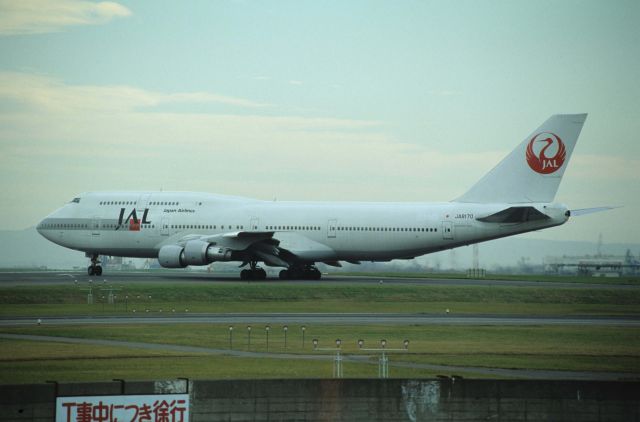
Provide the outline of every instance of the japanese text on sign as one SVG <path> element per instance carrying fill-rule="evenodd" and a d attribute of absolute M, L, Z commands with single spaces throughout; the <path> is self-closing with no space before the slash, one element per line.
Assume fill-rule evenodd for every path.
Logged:
<path fill-rule="evenodd" d="M 106 396 L 58 397 L 56 401 L 56 422 L 189 422 L 189 394 L 165 394 L 163 395 L 130 395 Z"/>

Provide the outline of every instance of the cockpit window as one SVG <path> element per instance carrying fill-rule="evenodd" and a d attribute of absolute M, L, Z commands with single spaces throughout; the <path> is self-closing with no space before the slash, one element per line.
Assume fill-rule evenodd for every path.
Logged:
<path fill-rule="evenodd" d="M 78 197 L 74 198 L 71 202 L 70 200 L 70 203 L 78 203 L 80 202 L 80 198 Z"/>

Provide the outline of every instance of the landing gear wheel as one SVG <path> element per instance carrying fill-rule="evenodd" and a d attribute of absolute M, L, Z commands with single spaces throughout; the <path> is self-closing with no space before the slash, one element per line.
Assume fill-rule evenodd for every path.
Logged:
<path fill-rule="evenodd" d="M 257 266 L 258 262 L 256 261 L 249 261 L 250 268 L 242 270 L 240 274 L 241 280 L 264 280 L 267 278 L 267 274 L 265 270 Z"/>
<path fill-rule="evenodd" d="M 292 267 L 287 270 L 282 270 L 280 273 L 280 279 L 317 280 L 321 279 L 321 273 L 315 266 L 311 265 L 302 266 Z"/>
<path fill-rule="evenodd" d="M 91 276 L 97 275 L 98 276 L 102 275 L 102 267 L 100 266 L 99 255 L 97 254 L 93 254 L 95 255 L 91 255 L 91 264 L 87 269 L 87 273 L 90 277 Z"/>

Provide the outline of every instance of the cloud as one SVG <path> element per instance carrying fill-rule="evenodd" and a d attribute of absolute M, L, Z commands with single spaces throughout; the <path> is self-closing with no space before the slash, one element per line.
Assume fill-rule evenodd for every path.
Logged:
<path fill-rule="evenodd" d="M 189 104 L 216 103 L 225 105 L 251 108 L 268 106 L 265 104 L 241 98 L 226 96 L 205 92 L 172 93 L 168 94 L 145 90 L 128 86 L 97 86 L 67 85 L 57 79 L 41 75 L 15 72 L 0 72 L 0 100 L 10 100 L 24 107 L 49 112 L 59 112 L 72 111 L 85 113 L 89 111 L 114 112 L 129 111 L 147 107 L 152 107 L 168 104 L 185 103 Z"/>
<path fill-rule="evenodd" d="M 416 201 L 450 200 L 459 196 L 504 157 L 515 144 L 506 146 L 504 151 L 493 148 L 468 150 L 461 136 L 447 138 L 447 144 L 461 145 L 457 148 L 444 148 L 441 142 L 421 143 L 419 139 L 442 138 L 441 129 L 430 125 L 413 138 L 402 140 L 393 132 L 394 128 L 379 121 L 319 116 L 309 111 L 295 115 L 285 113 L 278 106 L 262 107 L 255 101 L 205 92 L 187 93 L 156 92 L 129 86 L 72 85 L 41 74 L 0 72 L 0 186 L 6 205 L 0 212 L 4 227 L 24 227 L 34 223 L 60 204 L 60 200 L 84 191 L 104 190 L 192 190 L 280 200 Z M 639 205 L 637 157 L 604 157 L 575 155 L 561 187 L 560 200 L 583 207 L 604 204 L 620 204 L 620 197 L 629 198 L 624 204 L 635 211 Z M 165 104 L 198 104 L 203 102 L 219 104 L 215 112 L 189 111 L 189 107 L 181 107 L 179 112 L 172 112 L 170 107 L 156 107 Z M 489 128 L 485 135 L 490 137 L 494 128 Z M 636 231 L 623 236 L 635 236 Z"/>
<path fill-rule="evenodd" d="M 117 17 L 128 17 L 133 13 L 121 4 L 113 2 L 94 2 L 78 0 L 0 0 L 0 35 L 12 35 L 37 34 L 62 31 L 65 27 L 79 25 L 91 25 L 104 24 Z"/>

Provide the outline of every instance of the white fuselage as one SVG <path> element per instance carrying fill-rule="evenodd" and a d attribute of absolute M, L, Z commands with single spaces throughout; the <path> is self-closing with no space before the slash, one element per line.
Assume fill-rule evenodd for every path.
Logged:
<path fill-rule="evenodd" d="M 190 235 L 204 236 L 240 232 L 273 232 L 273 238 L 284 238 L 293 233 L 324 247 L 317 250 L 311 248 L 299 254 L 307 261 L 379 261 L 407 258 L 478 242 L 560 225 L 567 221 L 566 207 L 558 204 L 528 203 L 551 218 L 521 223 L 489 223 L 476 220 L 507 208 L 511 204 L 436 203 L 289 202 L 265 201 L 201 193 L 179 192 L 105 192 L 83 194 L 79 201 L 69 203 L 45 218 L 38 226 L 38 231 L 46 238 L 60 245 L 93 254 L 135 257 L 156 258 L 162 246 L 173 244 Z"/>

